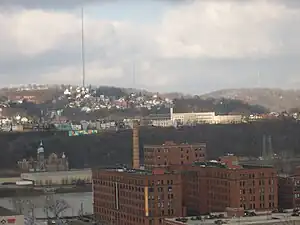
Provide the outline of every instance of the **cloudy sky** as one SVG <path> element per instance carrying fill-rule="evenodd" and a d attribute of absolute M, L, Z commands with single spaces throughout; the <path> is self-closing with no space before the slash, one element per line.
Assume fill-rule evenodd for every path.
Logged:
<path fill-rule="evenodd" d="M 224 88 L 261 87 L 300 88 L 300 0 L 171 0 L 109 0 L 0 0 L 0 70 L 1 86 L 31 83 L 80 84 L 82 75 L 81 56 L 81 5 L 84 6 L 86 69 L 86 83 L 97 85 L 108 85 L 128 87 L 138 87 L 160 91 L 179 91 L 198 94 Z"/>

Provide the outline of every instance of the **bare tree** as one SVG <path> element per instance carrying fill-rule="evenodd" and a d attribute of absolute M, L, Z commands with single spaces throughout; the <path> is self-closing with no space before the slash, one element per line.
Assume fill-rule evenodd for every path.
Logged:
<path fill-rule="evenodd" d="M 27 199 L 23 199 L 19 197 L 18 197 L 11 199 L 11 202 L 13 207 L 15 211 L 25 216 L 25 224 L 28 225 L 34 225 L 36 222 L 35 208 L 44 208 L 44 211 L 47 219 L 54 218 L 54 219 L 58 224 L 62 224 L 62 222 L 59 218 L 63 215 L 61 214 L 67 209 L 71 207 L 69 205 L 65 200 L 61 199 L 56 199 L 54 194 L 49 194 L 45 196 L 45 199 L 40 202 L 39 201 L 35 202 L 33 200 Z"/>
<path fill-rule="evenodd" d="M 34 202 L 33 201 L 19 198 L 14 198 L 10 200 L 15 211 L 21 214 L 26 215 L 33 214 L 35 206 Z"/>
<path fill-rule="evenodd" d="M 69 204 L 64 200 L 60 199 L 55 199 L 54 195 L 47 195 L 46 197 L 45 208 L 47 216 L 48 218 L 49 216 L 49 212 L 52 213 L 55 219 L 59 219 L 64 211 L 69 208 L 70 208 Z"/>
<path fill-rule="evenodd" d="M 12 201 L 11 202 L 15 211 L 19 213 L 24 215 L 24 224 L 27 225 L 36 225 L 35 210 L 36 207 L 33 201 L 19 198 L 14 198 L 10 200 Z"/>

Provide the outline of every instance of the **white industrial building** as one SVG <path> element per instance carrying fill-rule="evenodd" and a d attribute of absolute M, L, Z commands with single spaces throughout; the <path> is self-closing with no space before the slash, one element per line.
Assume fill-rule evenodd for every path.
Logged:
<path fill-rule="evenodd" d="M 161 120 L 153 120 L 151 121 L 151 125 L 157 127 L 170 127 L 175 125 L 173 124 L 177 124 L 176 123 L 169 119 L 163 119 Z"/>
<path fill-rule="evenodd" d="M 66 185 L 70 185 L 75 183 L 79 181 L 89 184 L 92 183 L 92 173 L 91 169 L 84 169 L 82 170 L 72 170 L 66 171 L 46 172 L 42 172 L 22 173 L 21 175 L 21 179 L 23 180 L 32 181 L 35 186 Z"/>
<path fill-rule="evenodd" d="M 15 183 L 20 180 L 20 177 L 3 177 L 5 178 L 0 178 L 0 185 L 4 183 Z"/>
<path fill-rule="evenodd" d="M 195 122 L 198 123 L 209 123 L 209 124 L 213 123 L 215 115 L 215 112 L 206 112 L 188 113 L 175 113 L 173 112 L 173 108 L 170 108 L 171 120 L 174 121 L 181 122 L 179 123 L 186 124 Z"/>
<path fill-rule="evenodd" d="M 0 206 L 0 223 L 3 225 L 24 225 L 24 215 L 20 215 L 20 214 L 13 211 Z"/>
<path fill-rule="evenodd" d="M 215 112 L 205 112 L 185 113 L 175 113 L 173 112 L 173 108 L 170 108 L 171 121 L 175 122 L 176 121 L 182 124 L 202 123 L 211 124 L 227 124 L 238 123 L 242 123 L 242 115 L 216 115 Z"/>
<path fill-rule="evenodd" d="M 243 119 L 242 115 L 218 115 L 214 117 L 214 124 L 233 124 L 242 123 Z"/>

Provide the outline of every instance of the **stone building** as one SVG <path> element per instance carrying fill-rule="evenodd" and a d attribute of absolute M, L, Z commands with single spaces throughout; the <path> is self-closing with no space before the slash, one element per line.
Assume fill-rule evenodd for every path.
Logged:
<path fill-rule="evenodd" d="M 68 165 L 68 161 L 64 153 L 63 153 L 61 157 L 58 157 L 58 155 L 52 152 L 46 160 L 46 165 L 45 163 L 46 171 L 65 171 L 69 169 Z"/>
<path fill-rule="evenodd" d="M 65 171 L 69 170 L 69 166 L 68 159 L 64 153 L 63 152 L 61 156 L 59 156 L 55 153 L 51 153 L 46 159 L 45 155 L 43 142 L 41 141 L 39 146 L 37 149 L 37 156 L 35 160 L 32 156 L 28 159 L 23 159 L 19 161 L 18 162 L 18 166 L 22 171 L 27 172 L 34 172 L 53 171 Z"/>

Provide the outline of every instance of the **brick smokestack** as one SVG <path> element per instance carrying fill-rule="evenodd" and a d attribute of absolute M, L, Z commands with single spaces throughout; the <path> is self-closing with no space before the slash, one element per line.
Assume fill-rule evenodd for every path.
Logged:
<path fill-rule="evenodd" d="M 138 121 L 134 120 L 133 123 L 133 154 L 133 169 L 140 169 L 140 165 L 139 148 L 139 126 Z"/>

